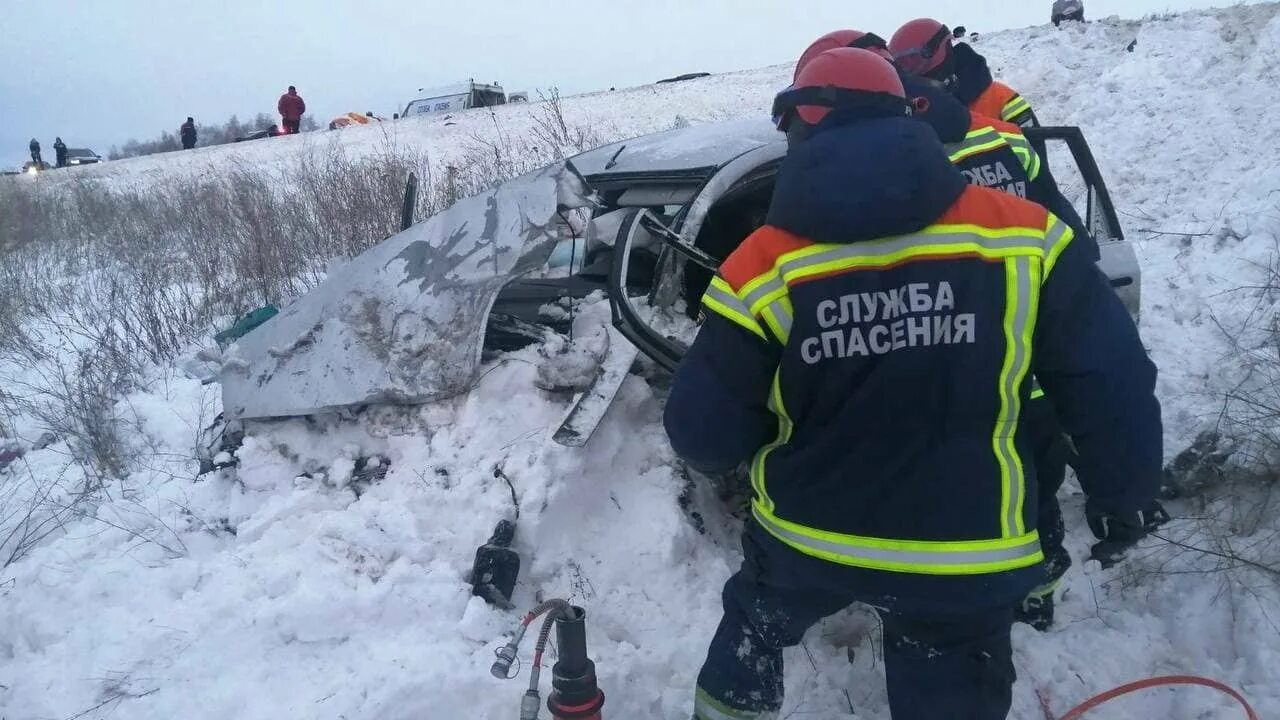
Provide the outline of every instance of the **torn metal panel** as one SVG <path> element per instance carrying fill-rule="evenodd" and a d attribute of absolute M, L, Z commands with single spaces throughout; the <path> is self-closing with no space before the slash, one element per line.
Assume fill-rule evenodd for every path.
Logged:
<path fill-rule="evenodd" d="M 475 379 L 480 360 L 487 316 L 500 289 L 517 277 L 543 265 L 559 239 L 562 212 L 589 205 L 587 186 L 570 163 L 560 163 L 506 183 L 494 190 L 462 201 L 429 220 L 386 239 L 332 274 L 323 284 L 238 341 L 229 352 L 221 374 L 225 414 L 230 419 L 296 416 L 373 403 L 406 404 L 428 402 L 467 391 Z"/>

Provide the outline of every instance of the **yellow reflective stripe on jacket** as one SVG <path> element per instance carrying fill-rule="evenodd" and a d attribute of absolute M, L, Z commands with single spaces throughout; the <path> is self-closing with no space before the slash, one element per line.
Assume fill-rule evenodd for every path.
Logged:
<path fill-rule="evenodd" d="M 991 229 L 969 224 L 940 225 L 909 235 L 850 245 L 812 245 L 777 257 L 774 268 L 751 280 L 737 295 L 740 309 L 764 321 L 778 338 L 788 338 L 793 311 L 788 294 L 789 285 L 810 277 L 857 268 L 876 268 L 931 255 L 974 255 L 1003 262 L 1006 274 L 1005 358 L 998 381 L 1000 412 L 993 430 L 993 449 L 1000 471 L 999 539 L 972 541 L 928 541 L 873 538 L 841 534 L 801 525 L 779 517 L 768 491 L 766 468 L 770 454 L 791 441 L 795 426 L 786 409 L 781 391 L 780 371 L 776 372 L 767 405 L 779 420 L 778 438 L 755 455 L 750 472 L 755 498 L 752 512 L 764 529 L 799 552 L 840 564 L 897 572 L 938 575 L 984 574 L 1028 567 L 1044 560 L 1037 533 L 1025 531 L 1026 469 L 1014 442 L 1023 402 L 1020 391 L 1030 371 L 1038 295 L 1049 255 L 1065 246 L 1069 229 L 1054 217 L 1043 228 L 1023 227 Z"/>
<path fill-rule="evenodd" d="M 1038 532 L 1033 531 L 1020 537 L 980 541 L 924 541 L 880 539 L 816 530 L 780 519 L 759 502 L 753 502 L 753 516 L 762 528 L 782 542 L 802 553 L 842 565 L 895 572 L 929 575 L 972 575 L 1008 571 L 1032 566 L 1044 560 Z"/>
<path fill-rule="evenodd" d="M 754 329 L 761 327 L 760 320 L 772 331 L 774 336 L 784 345 L 788 342 L 793 319 L 793 313 L 786 286 L 774 270 L 755 278 L 745 286 L 742 293 L 734 293 L 728 283 L 717 276 L 708 292 L 716 290 L 715 301 L 731 309 L 733 316 L 726 316 L 768 340 L 763 331 Z M 748 326 L 744 320 L 748 318 L 752 325 Z M 718 308 L 716 312 L 726 313 Z"/>
<path fill-rule="evenodd" d="M 767 272 L 748 282 L 743 288 L 741 295 L 744 303 L 752 314 L 760 315 L 765 307 L 780 298 L 786 297 L 788 290 L 780 275 L 776 272 L 776 268 Z"/>
<path fill-rule="evenodd" d="M 703 305 L 708 309 L 751 332 L 762 339 L 768 339 L 764 331 L 753 315 L 727 282 L 719 276 L 714 276 L 703 298 Z"/>
<path fill-rule="evenodd" d="M 787 285 L 805 278 L 858 267 L 872 268 L 895 264 L 907 259 L 936 255 L 974 254 L 984 258 L 997 259 L 1027 255 L 1041 256 L 1044 251 L 1043 229 L 1011 228 L 992 230 L 973 225 L 942 225 L 928 228 L 918 233 L 884 240 L 846 245 L 818 245 L 782 255 L 775 265 Z"/>
<path fill-rule="evenodd" d="M 775 441 L 761 449 L 753 460 L 750 470 L 750 478 L 755 495 L 754 502 L 758 503 L 770 513 L 774 512 L 774 503 L 768 494 L 765 472 L 766 461 L 772 452 L 790 442 L 794 429 L 794 424 L 786 410 L 782 395 L 779 369 L 775 373 L 767 405 L 769 410 L 774 413 L 778 420 L 778 435 Z"/>
<path fill-rule="evenodd" d="M 998 148 L 1007 143 L 994 128 L 988 127 L 968 132 L 964 140 L 944 145 L 952 163 L 957 164 L 972 156 Z"/>
<path fill-rule="evenodd" d="M 1003 326 L 1006 350 L 999 380 L 1000 408 L 993 434 L 993 446 L 1001 478 L 1001 530 L 1003 538 L 1015 538 L 1026 534 L 1023 514 L 1026 492 L 1025 467 L 1016 447 L 1015 438 L 1021 414 L 1022 404 L 1020 389 L 1030 369 L 1035 321 L 1037 312 L 1040 262 L 1040 257 L 1026 256 L 1006 259 L 1006 308 Z"/>
<path fill-rule="evenodd" d="M 1044 263 L 1043 280 L 1047 280 L 1061 255 L 1069 244 L 1074 240 L 1074 231 L 1064 222 L 1056 216 L 1050 213 L 1045 231 L 1044 250 Z"/>
<path fill-rule="evenodd" d="M 1024 170 L 1028 176 L 1029 180 L 1034 181 L 1039 177 L 1042 167 L 1042 161 L 1038 153 L 1023 134 L 1000 133 L 1000 135 L 1019 158 Z"/>
<path fill-rule="evenodd" d="M 781 344 L 786 345 L 789 341 L 794 314 L 790 298 L 783 294 L 761 310 L 761 314 L 767 324 Z"/>
<path fill-rule="evenodd" d="M 1015 95 L 1012 99 L 1003 106 L 1001 119 L 1008 122 L 1016 122 L 1015 119 L 1028 112 L 1032 109 L 1030 104 L 1026 99 L 1019 95 Z"/>

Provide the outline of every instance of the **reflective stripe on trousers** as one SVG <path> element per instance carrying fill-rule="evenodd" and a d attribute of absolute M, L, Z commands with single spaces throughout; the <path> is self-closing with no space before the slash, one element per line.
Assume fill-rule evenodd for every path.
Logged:
<path fill-rule="evenodd" d="M 779 716 L 778 712 L 772 711 L 759 712 L 733 709 L 711 697 L 706 691 L 700 688 L 696 688 L 693 720 L 776 720 Z"/>

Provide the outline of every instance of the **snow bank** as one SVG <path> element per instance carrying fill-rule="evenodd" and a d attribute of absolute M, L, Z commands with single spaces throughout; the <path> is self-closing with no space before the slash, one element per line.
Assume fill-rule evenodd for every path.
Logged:
<path fill-rule="evenodd" d="M 84 717 L 174 718 L 501 718 L 514 716 L 522 683 L 496 681 L 486 671 L 514 617 L 470 597 L 464 579 L 475 550 L 500 518 L 520 517 L 516 545 L 525 559 L 517 605 L 563 594 L 588 607 L 589 640 L 613 718 L 686 718 L 694 677 L 719 614 L 719 587 L 738 562 L 731 524 L 704 488 L 687 498 L 707 529 L 700 535 L 681 502 L 687 488 L 661 433 L 659 392 L 632 376 L 589 447 L 573 452 L 548 441 L 570 398 L 535 388 L 543 356 L 533 348 L 495 362 L 470 396 L 416 410 L 374 412 L 360 423 L 294 421 L 245 441 L 238 475 L 192 481 L 191 440 L 212 411 L 198 382 L 155 383 L 133 401 L 150 442 L 164 451 L 83 521 L 0 575 L 0 717 L 66 718 L 99 706 Z M 1028 95 L 1045 121 L 1083 126 L 1144 260 L 1144 335 L 1159 364 L 1171 454 L 1209 422 L 1224 382 L 1226 348 L 1214 323 L 1238 321 L 1240 301 L 1224 291 L 1254 282 L 1257 262 L 1275 252 L 1280 198 L 1280 124 L 1269 115 L 1280 99 L 1280 5 L 1272 3 L 1142 22 L 1115 21 L 987 35 L 977 43 L 1001 75 Z M 1241 587 L 1199 574 L 1156 575 L 1131 588 L 1124 572 L 1077 566 L 1067 578 L 1057 629 L 1046 635 L 1015 629 L 1018 681 L 1013 718 L 1041 717 L 1039 691 L 1060 712 L 1090 694 L 1147 675 L 1194 671 L 1239 685 L 1264 717 L 1280 715 L 1280 600 L 1273 587 Z M 244 163 L 271 165 L 313 142 L 339 142 L 373 151 L 386 133 L 429 150 L 441 163 L 469 136 L 498 124 L 512 137 L 525 137 L 536 105 L 457 115 L 450 126 L 435 118 L 114 163 L 80 171 L 131 184 Z M 788 658 L 788 713 L 811 718 L 888 718 L 873 618 L 853 608 L 823 623 Z M 777 67 L 686 82 L 564 99 L 566 114 L 618 137 L 706 120 L 760 115 L 791 69 Z M 1095 717 L 1234 718 L 1240 715 L 1207 691 L 1156 692 L 1096 713 Z M 1076 494 L 1066 500 L 1072 556 L 1083 558 L 1090 542 Z M 391 461 L 387 478 L 367 486 L 350 478 L 355 457 L 372 455 Z M 60 464 L 56 446 L 26 455 L 35 473 L 56 473 Z M 608 312 L 598 305 L 578 318 L 585 332 Z"/>

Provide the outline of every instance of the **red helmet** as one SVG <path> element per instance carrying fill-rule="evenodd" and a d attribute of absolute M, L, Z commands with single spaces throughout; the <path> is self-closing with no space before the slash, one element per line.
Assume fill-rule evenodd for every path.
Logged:
<path fill-rule="evenodd" d="M 804 65 L 791 88 L 778 95 L 774 103 L 774 119 L 780 130 L 786 131 L 792 117 L 797 115 L 807 125 L 817 125 L 835 109 L 860 108 L 867 117 L 907 116 L 911 112 L 898 71 L 890 62 L 873 52 L 862 49 L 842 47 L 820 53 Z"/>
<path fill-rule="evenodd" d="M 854 30 L 838 30 L 827 34 L 814 41 L 804 52 L 797 63 L 795 71 L 796 79 L 804 67 L 816 57 L 826 51 L 839 48 L 858 48 L 872 51 L 888 60 L 893 61 L 893 57 L 888 48 L 888 43 L 877 35 Z"/>
<path fill-rule="evenodd" d="M 907 72 L 917 75 L 930 75 L 944 69 L 951 57 L 953 36 L 951 30 L 945 25 L 934 19 L 922 18 L 908 22 L 897 31 L 889 42 L 889 48 L 896 62 Z"/>

